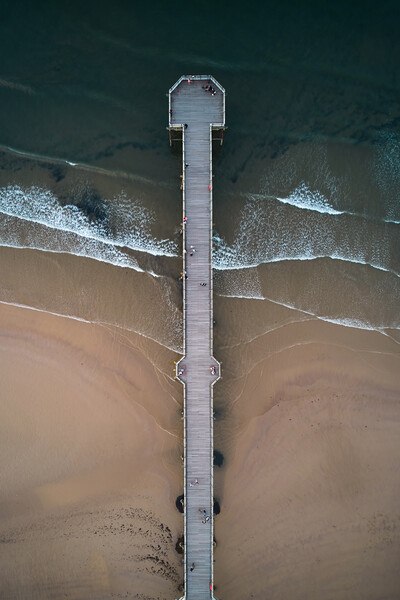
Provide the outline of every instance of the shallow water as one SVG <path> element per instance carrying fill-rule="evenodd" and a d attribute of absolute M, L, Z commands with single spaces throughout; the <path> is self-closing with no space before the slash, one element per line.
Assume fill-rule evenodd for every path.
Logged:
<path fill-rule="evenodd" d="M 211 73 L 225 86 L 228 129 L 223 147 L 214 149 L 214 179 L 215 354 L 235 364 L 243 343 L 290 324 L 312 320 L 398 339 L 400 287 L 400 109 L 397 101 L 400 84 L 399 4 L 337 2 L 333 5 L 293 1 L 246 7 L 202 2 L 192 6 L 177 2 L 174 10 L 159 1 L 148 6 L 125 3 L 79 7 L 44 3 L 40 10 L 26 2 L 21 10 L 11 3 L 2 5 L 0 24 L 0 228 L 2 275 L 0 300 L 127 328 L 177 351 L 182 348 L 181 284 L 181 242 L 180 147 L 169 149 L 166 127 L 168 116 L 167 91 L 182 73 Z M 265 352 L 265 348 L 254 350 L 254 361 Z M 180 11 L 179 28 L 176 24 L 176 11 Z"/>
<path fill-rule="evenodd" d="M 397 4 L 340 4 L 322 7 L 312 2 L 284 2 L 278 7 L 267 4 L 242 13 L 239 5 L 227 11 L 213 4 L 214 25 L 211 32 L 208 26 L 208 2 L 184 10 L 178 29 L 173 14 L 157 1 L 151 8 L 121 4 L 112 10 L 105 4 L 92 9 L 44 5 L 40 11 L 26 2 L 22 12 L 11 4 L 3 8 L 0 28 L 3 60 L 0 76 L 1 171 L 0 176 L 0 237 L 2 245 L 74 254 L 161 277 L 174 278 L 179 275 L 179 262 L 167 258 L 180 256 L 179 152 L 170 153 L 164 128 L 167 121 L 166 91 L 182 72 L 212 72 L 227 89 L 227 116 L 229 128 L 224 147 L 216 152 L 214 264 L 217 271 L 217 294 L 250 298 L 267 298 L 321 317 L 366 327 L 398 327 L 400 187 L 400 158 L 399 109 L 396 100 L 400 79 Z M 356 302 L 342 303 L 329 293 L 331 288 L 345 290 L 350 279 L 358 290 Z M 296 288 L 270 284 L 271 268 L 287 281 L 296 280 Z M 323 273 L 319 286 L 312 284 Z"/>

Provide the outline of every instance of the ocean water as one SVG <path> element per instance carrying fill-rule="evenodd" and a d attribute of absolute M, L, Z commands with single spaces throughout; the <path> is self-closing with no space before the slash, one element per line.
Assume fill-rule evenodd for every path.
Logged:
<path fill-rule="evenodd" d="M 324 3 L 305 0 L 243 4 L 235 3 L 98 3 L 2 2 L 0 8 L 0 247 L 13 249 L 85 258 L 85 269 L 95 262 L 105 264 L 103 289 L 120 280 L 118 274 L 107 279 L 112 270 L 130 272 L 141 299 L 138 310 L 127 319 L 122 300 L 111 321 L 180 350 L 179 294 L 181 198 L 179 188 L 180 152 L 170 150 L 166 128 L 168 118 L 167 89 L 184 73 L 211 73 L 225 86 L 228 130 L 223 148 L 215 150 L 215 215 L 214 254 L 216 303 L 224 297 L 242 298 L 246 311 L 254 301 L 270 302 L 299 313 L 346 326 L 382 332 L 399 329 L 400 221 L 400 10 L 397 2 L 346 2 Z M 70 316 L 105 321 L 101 308 L 89 314 L 67 292 L 72 273 L 66 271 L 63 311 Z M 23 297 L 0 283 L 0 299 L 43 308 L 43 300 L 25 290 Z M 151 301 L 145 294 L 150 288 L 162 297 L 166 312 L 155 329 Z M 48 296 L 45 308 L 59 313 L 60 306 Z"/>

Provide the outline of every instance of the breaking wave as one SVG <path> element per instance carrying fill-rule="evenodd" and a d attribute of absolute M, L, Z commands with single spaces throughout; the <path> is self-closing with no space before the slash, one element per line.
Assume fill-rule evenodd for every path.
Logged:
<path fill-rule="evenodd" d="M 70 203 L 63 205 L 53 193 L 46 189 L 34 186 L 23 188 L 17 185 L 11 185 L 0 189 L 0 245 L 68 253 L 142 271 L 135 259 L 127 253 L 125 249 L 151 254 L 155 256 L 177 256 L 177 246 L 172 240 L 157 240 L 151 233 L 150 228 L 155 219 L 154 214 L 138 202 L 127 197 L 123 192 L 111 201 L 96 198 L 95 206 L 90 206 L 93 215 L 84 207 Z M 27 224 L 32 224 L 31 232 Z"/>
<path fill-rule="evenodd" d="M 276 197 L 278 201 L 284 204 L 288 204 L 296 207 L 321 213 L 335 215 L 344 214 L 345 211 L 336 210 L 329 202 L 325 196 L 318 191 L 312 191 L 303 181 L 300 186 L 293 191 L 287 198 Z"/>
<path fill-rule="evenodd" d="M 317 212 L 322 214 L 335 215 L 348 215 L 365 219 L 375 220 L 373 217 L 368 217 L 364 214 L 359 213 L 346 210 L 339 210 L 335 209 L 325 196 L 318 191 L 311 190 L 303 181 L 288 197 L 269 196 L 283 204 L 287 204 L 304 210 Z M 400 224 L 400 221 L 395 218 L 383 217 L 377 220 L 387 223 Z M 254 197 L 264 197 L 261 195 L 254 195 Z"/>
<path fill-rule="evenodd" d="M 122 331 L 128 331 L 150 340 L 174 352 L 178 353 L 182 353 L 182 347 L 178 345 L 170 345 L 138 330 L 133 329 L 126 326 L 121 326 L 120 324 L 111 322 L 106 322 L 99 320 L 92 321 L 79 316 L 57 312 L 16 302 L 8 302 L 0 299 L 0 304 L 26 309 L 59 317 L 89 324 L 94 324 L 113 327 L 121 330 Z"/>
<path fill-rule="evenodd" d="M 315 193 L 313 196 L 314 210 L 305 214 L 301 211 L 292 212 L 287 204 L 299 207 L 300 200 L 295 202 L 270 200 L 266 207 L 266 197 L 256 196 L 249 196 L 241 212 L 232 240 L 228 242 L 221 234 L 215 234 L 213 240 L 213 265 L 216 270 L 227 270 L 253 268 L 263 264 L 282 261 L 297 260 L 301 261 L 327 258 L 365 265 L 400 276 L 397 259 L 399 248 L 397 228 L 392 224 L 373 224 L 344 214 L 323 203 L 323 195 Z"/>
<path fill-rule="evenodd" d="M 383 129 L 381 132 L 376 148 L 377 159 L 373 164 L 373 170 L 379 186 L 382 192 L 385 214 L 387 215 L 386 222 L 393 222 L 399 224 L 400 190 L 400 136 L 396 131 Z"/>
<path fill-rule="evenodd" d="M 333 317 L 326 315 L 321 315 L 293 304 L 271 298 L 264 296 L 259 292 L 255 295 L 252 295 L 250 291 L 248 294 L 244 291 L 237 291 L 239 292 L 233 291 L 226 291 L 217 292 L 219 296 L 229 298 L 264 300 L 301 313 L 315 319 L 346 327 L 375 331 L 387 335 L 384 330 L 387 328 L 400 330 L 400 327 L 392 324 L 390 325 L 386 325 L 376 326 L 356 318 L 344 317 Z"/>

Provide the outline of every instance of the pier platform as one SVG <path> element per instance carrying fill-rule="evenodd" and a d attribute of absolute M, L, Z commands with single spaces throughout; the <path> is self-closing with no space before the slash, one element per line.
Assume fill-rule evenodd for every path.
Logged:
<path fill-rule="evenodd" d="M 225 90 L 212 76 L 182 76 L 169 91 L 169 124 L 170 144 L 177 137 L 182 140 L 183 263 L 184 357 L 176 364 L 176 376 L 184 384 L 184 570 L 185 600 L 213 600 L 213 548 L 214 532 L 213 507 L 213 386 L 221 375 L 221 367 L 213 355 L 213 287 L 212 264 L 212 214 L 213 198 L 212 141 L 216 131 L 223 134 L 225 127 Z"/>

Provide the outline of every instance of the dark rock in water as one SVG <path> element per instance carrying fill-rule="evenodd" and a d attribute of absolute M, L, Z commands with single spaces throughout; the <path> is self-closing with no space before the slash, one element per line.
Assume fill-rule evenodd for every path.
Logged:
<path fill-rule="evenodd" d="M 214 450 L 213 455 L 213 465 L 216 466 L 220 467 L 223 465 L 224 459 L 223 454 L 220 452 L 216 450 Z"/>
<path fill-rule="evenodd" d="M 183 514 L 184 512 L 184 496 L 183 494 L 179 496 L 178 496 L 176 500 L 176 506 L 180 513 Z"/>
<path fill-rule="evenodd" d="M 213 510 L 213 512 L 214 516 L 219 515 L 221 511 L 219 502 L 218 501 L 214 499 Z"/>
<path fill-rule="evenodd" d="M 95 221 L 104 223 L 104 222 L 108 221 L 108 215 L 106 206 L 104 200 L 93 190 L 89 189 L 82 192 L 81 197 L 74 202 L 74 203 L 88 218 L 90 222 Z"/>
<path fill-rule="evenodd" d="M 184 536 L 182 536 L 178 538 L 175 548 L 178 554 L 183 554 L 184 552 Z"/>
<path fill-rule="evenodd" d="M 90 222 L 100 225 L 107 232 L 109 229 L 109 210 L 106 202 L 93 188 L 86 188 L 78 192 L 77 191 L 72 199 L 70 196 L 62 199 L 62 206 L 71 205 L 76 206 Z"/>
<path fill-rule="evenodd" d="M 56 182 L 57 183 L 66 177 L 66 169 L 61 165 L 48 162 L 38 162 L 38 166 L 49 171 L 50 171 L 51 175 Z"/>
<path fill-rule="evenodd" d="M 65 178 L 65 169 L 59 166 L 55 167 L 53 167 L 51 171 L 52 175 L 56 182 L 57 183 L 63 179 Z"/>

